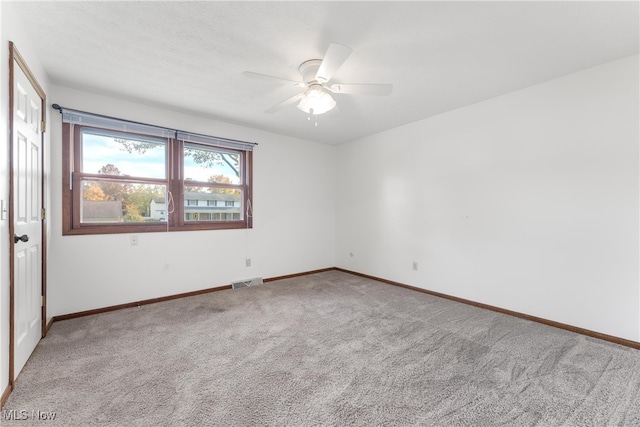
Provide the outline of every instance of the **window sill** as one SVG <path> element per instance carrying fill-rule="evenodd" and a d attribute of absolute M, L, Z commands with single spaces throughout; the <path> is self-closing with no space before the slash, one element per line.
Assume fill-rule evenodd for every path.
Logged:
<path fill-rule="evenodd" d="M 84 225 L 78 228 L 70 229 L 64 229 L 62 235 L 99 235 L 135 233 L 166 232 L 189 231 L 224 230 L 253 228 L 252 221 L 247 222 L 243 221 L 233 221 L 207 222 L 203 221 L 201 222 L 189 223 L 178 226 L 169 226 L 168 228 L 166 223 L 162 224 L 106 224 Z"/>

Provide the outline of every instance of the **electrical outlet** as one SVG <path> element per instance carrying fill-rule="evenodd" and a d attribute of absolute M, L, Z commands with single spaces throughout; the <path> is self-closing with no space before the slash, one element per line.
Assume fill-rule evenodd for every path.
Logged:
<path fill-rule="evenodd" d="M 251 265 L 251 260 L 250 258 L 246 258 L 245 263 L 246 267 L 250 267 Z"/>
<path fill-rule="evenodd" d="M 412 265 L 413 270 L 416 271 L 418 270 L 418 264 L 417 262 L 413 262 Z"/>
<path fill-rule="evenodd" d="M 130 245 L 133 246 L 137 246 L 138 244 L 138 235 L 130 235 Z"/>

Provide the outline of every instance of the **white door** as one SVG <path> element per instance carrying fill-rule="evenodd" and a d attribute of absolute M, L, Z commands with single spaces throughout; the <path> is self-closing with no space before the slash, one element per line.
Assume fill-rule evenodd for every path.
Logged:
<path fill-rule="evenodd" d="M 41 193 L 42 173 L 41 168 L 42 138 L 42 100 L 21 68 L 14 63 L 13 95 L 13 211 L 14 237 L 13 263 L 14 275 L 14 379 L 19 374 L 42 336 L 41 320 L 42 312 L 42 250 Z"/>

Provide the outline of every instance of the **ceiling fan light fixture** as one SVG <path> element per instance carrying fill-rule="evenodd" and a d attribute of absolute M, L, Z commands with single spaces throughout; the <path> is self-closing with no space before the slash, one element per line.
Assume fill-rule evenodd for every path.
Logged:
<path fill-rule="evenodd" d="M 329 93 L 324 90 L 321 85 L 312 85 L 305 95 L 300 101 L 298 105 L 298 108 L 308 114 L 318 115 L 326 113 L 335 107 L 336 103 Z"/>

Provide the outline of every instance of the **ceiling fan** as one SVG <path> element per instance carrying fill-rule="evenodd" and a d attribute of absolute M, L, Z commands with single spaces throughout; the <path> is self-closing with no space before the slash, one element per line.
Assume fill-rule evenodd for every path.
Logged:
<path fill-rule="evenodd" d="M 303 92 L 297 94 L 264 111 L 267 113 L 274 113 L 298 102 L 298 108 L 310 115 L 318 115 L 326 113 L 336 107 L 336 102 L 330 94 L 369 95 L 385 96 L 390 94 L 393 88 L 392 84 L 356 84 L 330 83 L 334 74 L 352 53 L 352 48 L 333 42 L 329 47 L 323 59 L 313 59 L 303 62 L 298 68 L 303 81 L 294 81 L 282 78 L 246 71 L 242 73 L 245 77 L 268 80 L 275 80 L 292 84 L 297 87 L 304 88 Z"/>

